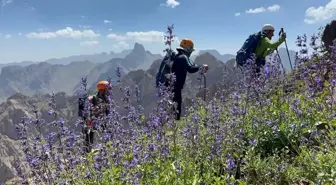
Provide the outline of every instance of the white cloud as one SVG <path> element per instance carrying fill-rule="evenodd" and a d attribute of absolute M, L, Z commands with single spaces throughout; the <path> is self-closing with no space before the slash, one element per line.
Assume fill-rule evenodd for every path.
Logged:
<path fill-rule="evenodd" d="M 304 22 L 308 24 L 312 24 L 330 19 L 336 16 L 336 0 L 329 0 L 331 1 L 324 6 L 314 7 L 309 7 L 306 11 L 305 13 L 306 19 L 304 19 Z"/>
<path fill-rule="evenodd" d="M 280 6 L 276 4 L 273 5 L 266 8 L 262 7 L 261 7 L 253 9 L 246 10 L 246 13 L 254 14 L 259 13 L 268 12 L 266 11 L 271 12 L 278 12 L 280 10 Z"/>
<path fill-rule="evenodd" d="M 122 41 L 118 42 L 118 43 L 113 45 L 112 48 L 115 50 L 121 51 L 122 50 L 129 49 L 130 47 L 130 45 L 124 41 Z"/>
<path fill-rule="evenodd" d="M 108 20 L 104 20 L 105 25 L 106 24 L 110 23 L 112 22 Z"/>
<path fill-rule="evenodd" d="M 235 13 L 235 16 L 240 16 L 240 13 Z"/>
<path fill-rule="evenodd" d="M 84 41 L 80 43 L 80 46 L 90 46 L 99 44 L 99 41 Z"/>
<path fill-rule="evenodd" d="M 167 0 L 165 4 L 161 4 L 161 6 L 164 6 L 174 8 L 180 5 L 180 2 L 179 2 L 175 0 Z"/>
<path fill-rule="evenodd" d="M 266 9 L 268 9 L 268 11 L 273 12 L 278 12 L 280 10 L 280 6 L 277 4 L 273 4 L 275 5 L 270 6 Z"/>
<path fill-rule="evenodd" d="M 1 0 L 1 6 L 3 7 L 13 2 L 13 0 Z"/>
<path fill-rule="evenodd" d="M 112 33 L 110 34 L 109 34 L 106 36 L 107 38 L 117 40 L 118 41 L 126 40 L 130 39 L 125 36 L 119 35 Z"/>
<path fill-rule="evenodd" d="M 127 36 L 139 41 L 150 42 L 162 42 L 164 39 L 164 33 L 159 31 L 150 31 L 146 32 L 127 32 L 126 34 Z"/>
<path fill-rule="evenodd" d="M 131 40 L 146 42 L 163 42 L 164 40 L 164 33 L 159 31 L 149 31 L 147 32 L 128 32 L 124 35 L 119 35 L 112 33 L 107 35 L 107 38 L 113 39 L 118 41 Z"/>
<path fill-rule="evenodd" d="M 10 39 L 12 36 L 9 34 L 5 35 L 6 40 L 7 39 Z"/>
<path fill-rule="evenodd" d="M 49 39 L 58 37 L 71 38 L 93 38 L 98 37 L 101 35 L 97 33 L 96 33 L 92 30 L 86 29 L 82 31 L 78 30 L 75 30 L 70 27 L 66 27 L 65 29 L 58 30 L 54 32 L 40 32 L 38 33 L 34 32 L 26 34 L 27 39 L 28 38 L 45 39 Z"/>
<path fill-rule="evenodd" d="M 266 11 L 267 10 L 263 7 L 259 7 L 261 8 L 251 9 L 247 10 L 246 13 L 253 13 L 251 14 L 256 13 L 261 13 Z"/>

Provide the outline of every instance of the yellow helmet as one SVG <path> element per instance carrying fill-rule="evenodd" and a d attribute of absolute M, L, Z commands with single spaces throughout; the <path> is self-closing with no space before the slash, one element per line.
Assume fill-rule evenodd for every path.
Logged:
<path fill-rule="evenodd" d="M 185 49 L 193 51 L 195 50 L 194 48 L 194 44 L 192 40 L 187 38 L 183 39 L 180 43 L 180 47 L 183 49 Z"/>

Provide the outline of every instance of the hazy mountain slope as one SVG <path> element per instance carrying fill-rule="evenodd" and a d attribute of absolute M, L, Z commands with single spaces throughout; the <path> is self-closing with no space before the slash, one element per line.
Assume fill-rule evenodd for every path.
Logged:
<path fill-rule="evenodd" d="M 97 82 L 101 80 L 107 80 L 108 77 L 115 79 L 117 78 L 116 72 L 118 67 L 120 67 L 120 71 L 122 76 L 124 76 L 129 71 L 122 66 L 124 61 L 124 59 L 120 58 L 116 58 L 114 59 L 113 59 L 104 63 L 100 64 L 96 66 L 88 73 L 87 78 L 88 88 L 95 89 L 96 85 L 96 81 Z"/>
<path fill-rule="evenodd" d="M 108 53 L 106 52 L 99 53 L 88 55 L 78 55 L 61 58 L 55 58 L 44 61 L 45 62 L 52 64 L 63 64 L 65 65 L 75 61 L 83 61 L 87 60 L 96 63 L 100 63 L 105 62 L 111 59 L 116 58 L 123 58 L 131 52 L 133 50 L 124 50 L 119 53 L 116 53 L 112 51 Z"/>
<path fill-rule="evenodd" d="M 69 94 L 73 94 L 73 87 L 76 86 L 82 77 L 86 76 L 89 72 L 95 65 L 94 63 L 87 61 L 83 62 L 74 62 L 68 65 L 53 65 L 45 62 L 31 65 L 25 67 L 19 66 L 12 66 L 4 67 L 0 76 L 0 99 L 3 100 L 17 92 L 27 95 L 32 95 L 36 93 L 49 93 L 53 91 L 58 92 L 65 92 Z"/>
<path fill-rule="evenodd" d="M 27 95 L 32 95 L 38 93 L 49 93 L 53 91 L 58 92 L 64 92 L 70 95 L 74 93 L 77 87 L 79 87 L 81 78 L 87 76 L 88 82 L 88 87 L 95 87 L 95 83 L 101 80 L 105 80 L 110 76 L 114 81 L 116 78 L 116 73 L 117 67 L 120 67 L 121 75 L 124 76 L 130 70 L 142 68 L 146 70 L 154 60 L 162 58 L 161 55 L 152 54 L 144 48 L 142 44 L 135 43 L 133 50 L 124 58 L 111 58 L 102 63 L 96 63 L 89 61 L 84 61 L 72 62 L 66 65 L 56 64 L 51 64 L 47 62 L 36 63 L 24 67 L 20 66 L 10 66 L 4 67 L 0 76 L 0 102 L 17 92 Z M 125 54 L 129 52 L 121 52 Z"/>
<path fill-rule="evenodd" d="M 27 66 L 35 63 L 31 61 L 21 61 L 23 62 L 19 62 L 5 63 L 0 63 L 0 74 L 1 72 L 1 71 L 3 67 L 12 66 Z"/>
<path fill-rule="evenodd" d="M 222 54 L 224 55 L 220 54 L 217 50 L 211 49 L 213 50 L 200 50 L 198 54 L 197 54 L 198 56 L 205 53 L 208 53 L 212 55 L 219 60 L 225 63 L 226 62 L 231 59 L 234 59 L 235 57 L 235 55 L 229 54 Z"/>
<path fill-rule="evenodd" d="M 124 59 L 123 66 L 131 70 L 140 69 L 142 69 L 147 70 L 150 66 L 154 60 L 163 58 L 161 55 L 157 54 L 153 54 L 150 52 L 145 50 L 144 46 L 140 44 L 136 43 L 135 43 L 134 47 L 131 53 L 128 54 Z"/>

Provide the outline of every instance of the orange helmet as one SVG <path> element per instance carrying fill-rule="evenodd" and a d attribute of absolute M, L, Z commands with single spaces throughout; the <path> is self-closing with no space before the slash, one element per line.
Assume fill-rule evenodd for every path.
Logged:
<path fill-rule="evenodd" d="M 194 51 L 195 50 L 194 48 L 194 44 L 192 40 L 187 38 L 183 39 L 180 43 L 180 46 L 181 48 Z"/>
<path fill-rule="evenodd" d="M 105 90 L 106 88 L 106 87 L 110 86 L 109 82 L 107 81 L 101 81 L 97 83 L 97 88 L 98 92 L 100 90 Z"/>

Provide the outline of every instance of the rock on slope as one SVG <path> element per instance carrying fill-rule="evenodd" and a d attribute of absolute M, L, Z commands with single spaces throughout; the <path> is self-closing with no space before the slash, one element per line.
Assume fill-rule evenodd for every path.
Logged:
<path fill-rule="evenodd" d="M 15 176 L 15 171 L 12 163 L 15 158 L 19 158 L 22 159 L 23 155 L 22 151 L 19 149 L 20 147 L 18 139 L 15 128 L 15 123 L 21 122 L 21 117 L 24 116 L 31 118 L 35 118 L 34 109 L 33 105 L 39 110 L 38 115 L 40 119 L 45 120 L 44 125 L 51 122 L 54 118 L 48 114 L 49 106 L 48 108 L 48 103 L 50 99 L 50 95 L 34 96 L 30 97 L 20 94 L 16 94 L 7 99 L 7 101 L 0 104 L 0 148 L 1 146 L 0 155 L 0 182 L 5 182 Z M 59 117 L 63 118 L 67 126 L 72 129 L 79 130 L 79 128 L 75 127 L 75 123 L 77 119 L 77 102 L 76 98 L 72 97 L 68 97 L 65 93 L 58 93 L 55 95 L 56 103 L 56 109 L 59 113 Z M 48 126 L 43 126 L 41 130 L 42 134 L 48 133 L 52 131 L 56 131 L 55 128 Z M 28 133 L 30 137 L 36 136 L 37 130 L 35 129 L 30 129 Z"/>
<path fill-rule="evenodd" d="M 323 32 L 322 36 L 322 40 L 324 44 L 326 47 L 332 45 L 336 38 L 336 20 L 331 21 L 329 24 L 327 24 Z"/>

